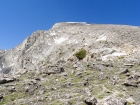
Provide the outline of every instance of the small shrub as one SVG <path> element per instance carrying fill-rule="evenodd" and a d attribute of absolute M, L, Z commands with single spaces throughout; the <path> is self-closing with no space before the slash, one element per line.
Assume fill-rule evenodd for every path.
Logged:
<path fill-rule="evenodd" d="M 133 105 L 131 103 L 127 102 L 127 105 Z"/>
<path fill-rule="evenodd" d="M 62 55 L 62 52 L 59 52 L 59 55 Z"/>
<path fill-rule="evenodd" d="M 72 50 L 73 51 L 75 51 L 74 47 Z"/>
<path fill-rule="evenodd" d="M 120 56 L 117 58 L 122 59 L 124 58 L 124 56 Z"/>
<path fill-rule="evenodd" d="M 124 97 L 124 95 L 122 94 L 118 94 L 118 97 Z"/>
<path fill-rule="evenodd" d="M 75 55 L 78 59 L 82 59 L 86 57 L 86 50 L 85 49 L 81 49 L 81 50 L 75 53 Z"/>

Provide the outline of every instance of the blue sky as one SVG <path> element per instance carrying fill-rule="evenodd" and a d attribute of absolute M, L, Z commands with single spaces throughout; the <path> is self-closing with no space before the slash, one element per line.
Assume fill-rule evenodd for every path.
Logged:
<path fill-rule="evenodd" d="M 9 49 L 13 48 L 19 44 L 36 30 L 47 30 L 51 28 L 54 23 L 58 22 L 83 22 L 101 24 L 122 24 L 129 25 L 140 26 L 140 0 L 0 0 L 0 49 Z"/>

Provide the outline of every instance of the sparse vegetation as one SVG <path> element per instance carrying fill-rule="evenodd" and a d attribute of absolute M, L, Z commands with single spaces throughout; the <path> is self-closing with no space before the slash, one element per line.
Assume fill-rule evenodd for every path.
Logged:
<path fill-rule="evenodd" d="M 85 38 L 82 39 L 85 40 Z"/>
<path fill-rule="evenodd" d="M 124 97 L 124 95 L 122 94 L 118 94 L 118 97 Z"/>
<path fill-rule="evenodd" d="M 62 55 L 62 52 L 59 52 L 59 55 Z"/>
<path fill-rule="evenodd" d="M 135 47 L 136 53 L 132 53 L 126 49 L 131 49 L 131 46 L 128 46 L 125 42 L 130 41 L 126 39 L 118 40 L 120 34 L 124 39 L 127 35 L 127 31 L 121 34 L 120 29 L 117 31 L 113 26 L 113 30 L 109 28 L 106 29 L 112 31 L 106 31 L 100 27 L 95 27 L 95 31 L 93 25 L 93 32 L 90 24 L 87 29 L 85 24 L 83 28 L 80 23 L 80 27 L 72 32 L 73 27 L 65 31 L 66 28 L 59 28 L 61 29 L 54 28 L 47 33 L 46 32 L 47 36 L 42 35 L 42 33 L 35 35 L 37 43 L 34 45 L 30 40 L 27 44 L 33 45 L 22 57 L 22 52 L 24 52 L 24 48 L 22 51 L 22 44 L 21 47 L 21 52 L 16 49 L 11 51 L 4 51 L 4 53 L 0 51 L 0 68 L 4 68 L 0 71 L 5 73 L 10 70 L 8 65 L 14 64 L 11 68 L 10 74 L 2 74 L 0 80 L 0 105 L 27 105 L 31 104 L 44 105 L 87 105 L 87 103 L 95 105 L 108 104 L 114 105 L 115 103 L 118 105 L 124 104 L 125 101 L 127 105 L 134 103 L 140 105 L 139 95 L 138 93 L 140 88 L 139 84 L 140 76 L 140 68 L 138 55 L 140 54 Z M 111 32 L 115 33 L 115 39 L 117 36 L 117 40 L 111 39 L 113 38 Z M 119 57 L 119 52 L 126 52 L 127 55 L 121 55 L 121 53 Z M 79 33 L 82 29 L 86 30 L 83 34 Z M 52 32 L 57 34 L 49 36 L 47 35 Z M 50 42 L 51 46 L 47 44 L 46 42 Z M 44 39 L 42 41 L 42 36 Z M 130 102 L 131 100 L 135 102 Z M 20 49 L 20 46 L 17 48 Z M 38 36 L 40 38 L 36 38 Z M 138 47 L 140 44 L 138 43 Z"/>
<path fill-rule="evenodd" d="M 75 48 L 73 48 L 72 51 L 75 51 Z"/>
<path fill-rule="evenodd" d="M 117 58 L 122 59 L 124 58 L 124 56 L 120 56 Z"/>
<path fill-rule="evenodd" d="M 76 52 L 75 55 L 78 59 L 82 59 L 86 57 L 86 50 L 84 49 L 80 49 L 80 51 Z"/>

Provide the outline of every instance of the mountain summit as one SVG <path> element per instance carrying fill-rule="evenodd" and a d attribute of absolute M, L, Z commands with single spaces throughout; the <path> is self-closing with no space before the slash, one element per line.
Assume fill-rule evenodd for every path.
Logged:
<path fill-rule="evenodd" d="M 0 50 L 0 104 L 13 105 L 20 105 L 18 104 L 27 105 L 127 105 L 131 104 L 140 105 L 140 49 L 140 28 L 135 26 L 103 24 L 88 24 L 84 22 L 80 23 L 76 22 L 65 22 L 63 23 L 57 23 L 49 30 L 40 30 L 33 33 L 19 45 L 13 49 L 9 50 Z"/>

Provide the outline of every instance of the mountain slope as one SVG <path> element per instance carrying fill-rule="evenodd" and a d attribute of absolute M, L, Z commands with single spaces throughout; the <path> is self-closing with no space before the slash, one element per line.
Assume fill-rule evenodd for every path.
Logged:
<path fill-rule="evenodd" d="M 103 103 L 114 105 L 116 100 L 117 105 L 125 105 L 129 102 L 131 96 L 135 101 L 136 105 L 140 104 L 139 98 L 140 72 L 139 68 L 140 60 L 139 56 L 140 52 L 139 50 L 140 42 L 140 27 L 121 25 L 111 25 L 79 23 L 68 22 L 66 23 L 56 23 L 50 30 L 44 31 L 39 31 L 35 32 L 30 36 L 26 39 L 22 43 L 12 50 L 0 51 L 0 59 L 1 81 L 0 79 L 1 87 L 1 92 L 3 97 L 7 97 L 1 102 L 9 105 L 12 102 L 18 105 L 24 101 L 26 102 L 22 104 L 28 104 L 32 101 L 39 104 L 39 105 L 50 104 L 56 105 L 58 101 L 62 104 L 73 105 L 78 105 L 91 103 L 94 105 L 92 101 L 94 100 L 98 105 L 104 105 Z M 80 49 L 86 49 L 86 57 L 80 61 L 76 56 L 74 56 L 76 52 L 80 51 Z M 13 99 L 9 99 L 11 95 L 17 96 Z M 11 91 L 12 87 L 16 90 Z M 97 103 L 94 98 L 91 97 L 96 97 Z M 21 93 L 21 97 L 17 95 Z M 32 96 L 32 98 L 28 97 Z M 129 100 L 125 100 L 128 98 Z"/>

